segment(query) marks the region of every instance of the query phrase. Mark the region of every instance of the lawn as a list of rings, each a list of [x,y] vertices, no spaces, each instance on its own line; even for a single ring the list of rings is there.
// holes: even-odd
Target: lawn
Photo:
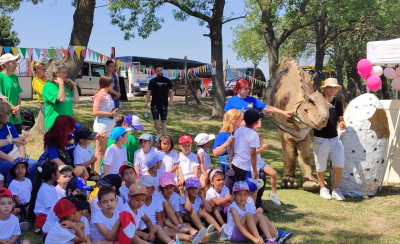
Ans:
[[[270,210],[268,216],[277,228],[294,231],[294,235],[289,243],[400,243],[400,186],[394,186],[386,187],[374,197],[349,199],[343,202],[322,200],[318,194],[306,192],[301,189],[294,190],[278,189],[278,193],[282,202],[282,206],[276,206],[268,199],[269,183],[264,195],[263,205]],[[211,101],[198,105],[191,101],[187,107],[184,102],[175,102],[174,107],[169,108],[168,119],[168,132],[176,141],[182,134],[187,134],[193,137],[202,132],[217,134],[222,124],[221,120],[206,120],[200,121],[199,118],[210,116],[212,107]],[[270,148],[262,153],[262,157],[279,172],[278,184],[282,176],[282,168],[281,147],[276,127],[272,119],[268,116],[263,122],[262,127],[259,132],[265,134]],[[129,113],[137,113],[141,119],[146,132],[156,135],[151,118],[143,119],[143,98],[137,98],[132,101],[121,103],[120,113],[125,115]],[[92,106],[91,101],[84,101],[73,107],[77,121],[81,124],[91,128],[94,118],[91,112]],[[29,138],[27,149],[32,158],[37,159],[41,154],[43,146],[42,138]],[[22,107],[31,109],[36,115],[39,107],[37,101],[23,101]],[[40,238],[31,232],[23,235],[34,243],[41,243]],[[300,186],[300,173],[298,168],[297,179]],[[213,166],[217,167],[217,160],[213,157]],[[176,145],[175,150],[179,150]]]

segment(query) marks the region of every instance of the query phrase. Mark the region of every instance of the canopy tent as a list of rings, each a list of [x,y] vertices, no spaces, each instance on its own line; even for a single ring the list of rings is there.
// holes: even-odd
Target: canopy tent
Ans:
[[[395,39],[384,41],[378,41],[368,42],[367,45],[367,59],[372,62],[373,65],[376,65],[388,67],[393,67],[399,64],[400,64],[400,38],[396,39]]]

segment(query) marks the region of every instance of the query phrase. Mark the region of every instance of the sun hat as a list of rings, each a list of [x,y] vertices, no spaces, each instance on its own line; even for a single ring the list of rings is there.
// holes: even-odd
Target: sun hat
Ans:
[[[72,166],[68,165],[62,165],[58,167],[58,170],[60,173],[64,171],[73,171],[74,168]]]
[[[247,183],[244,181],[239,181],[234,183],[232,191],[234,192],[244,190],[249,191],[249,187]]]
[[[246,125],[251,125],[258,121],[260,119],[264,118],[264,114],[259,112],[257,109],[251,108],[244,113],[244,120],[246,123]]]
[[[179,144],[181,144],[187,142],[191,142],[193,141],[191,137],[187,135],[182,135],[179,139]]]
[[[155,177],[153,177],[149,175],[145,175],[140,178],[139,182],[148,187],[155,187]]]
[[[110,187],[114,186],[119,189],[121,187],[122,183],[122,177],[120,175],[116,174],[109,174],[98,180],[99,183],[104,186],[110,186]]]
[[[199,178],[195,177],[188,177],[190,178],[186,179],[185,184],[185,188],[188,189],[191,187],[200,188],[201,186],[201,184]]]
[[[247,177],[245,180],[246,184],[247,183],[249,190],[249,192],[253,193],[253,192],[257,191],[260,187],[259,181],[253,178],[251,178]]]
[[[8,196],[12,198],[13,198],[13,195],[9,189],[5,188],[0,188],[0,197],[4,196]]]
[[[164,172],[160,175],[159,179],[159,183],[161,187],[164,187],[168,185],[172,185],[176,186],[177,185],[174,179],[175,178],[174,174],[168,172]]]
[[[0,65],[4,65],[3,64],[8,62],[11,61],[16,60],[20,60],[21,58],[21,56],[17,55],[15,56],[10,53],[9,53],[2,55],[0,58]]]
[[[144,161],[144,165],[146,165],[148,169],[150,169],[154,167],[159,161],[163,160],[163,159],[165,156],[165,152],[158,152],[156,153],[151,153],[150,155],[146,155]]]
[[[67,184],[66,189],[66,190],[71,189],[73,191],[77,189],[83,190],[86,191],[93,191],[93,188],[88,186],[87,185],[83,178],[75,176],[74,177],[73,176]]]
[[[338,80],[335,78],[329,78],[325,80],[325,82],[324,86],[319,87],[322,89],[328,86],[333,87],[339,87],[339,90],[343,89],[342,88],[342,86],[338,84]]]
[[[213,134],[211,134],[201,133],[197,135],[194,140],[197,144],[198,145],[203,145],[210,141],[215,139],[215,135]]]
[[[147,189],[145,185],[142,183],[138,182],[134,184],[129,187],[129,195],[132,196],[141,194],[146,195],[147,195]]]
[[[53,210],[59,218],[65,217],[77,211],[77,209],[72,202],[68,200],[65,198],[61,198],[61,199],[57,201],[57,202],[54,206]]]
[[[88,140],[92,140],[96,137],[97,133],[92,131],[87,127],[82,127],[75,133],[76,139],[78,142],[81,139]]]
[[[12,177],[16,178],[15,171],[16,166],[21,163],[23,163],[25,165],[26,169],[25,177],[29,175],[28,166],[28,160],[27,158],[17,157],[14,161],[14,163],[10,169],[10,173]]]
[[[124,118],[123,122],[127,123],[127,124],[137,130],[143,130],[144,128],[140,121],[140,119],[137,115],[133,114],[129,114]]]
[[[127,132],[132,130],[129,128],[125,128],[118,126],[114,128],[111,132],[111,133],[110,137],[115,141],[116,141]]]
[[[152,135],[148,133],[143,133],[139,138],[138,140],[140,141],[141,140],[153,141],[152,142],[154,141]]]
[[[132,168],[134,171],[135,172],[136,172],[133,166],[131,165],[122,165],[119,170],[119,174],[120,174],[122,178],[123,171],[128,168]]]

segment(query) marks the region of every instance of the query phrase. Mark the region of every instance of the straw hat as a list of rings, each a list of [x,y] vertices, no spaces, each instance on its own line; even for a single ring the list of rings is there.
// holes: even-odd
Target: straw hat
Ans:
[[[328,86],[333,87],[339,87],[338,91],[339,90],[343,89],[341,88],[343,87],[338,84],[338,80],[335,78],[329,78],[325,80],[325,85],[320,87],[322,89]]]

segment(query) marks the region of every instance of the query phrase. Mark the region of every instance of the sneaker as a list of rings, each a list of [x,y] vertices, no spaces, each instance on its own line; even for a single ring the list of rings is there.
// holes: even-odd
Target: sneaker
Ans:
[[[292,237],[293,233],[292,231],[284,231],[278,230],[278,239],[277,243],[279,244],[283,244]]]
[[[280,207],[281,203],[281,202],[279,198],[277,193],[270,193],[269,196],[271,200],[272,200],[275,205],[279,205]]]
[[[338,201],[342,201],[346,199],[345,198],[341,192],[339,188],[335,188],[334,190],[333,188],[332,194],[332,198],[338,200]]]
[[[220,233],[220,240],[224,241],[228,240],[228,237],[224,230],[223,229]]]
[[[221,227],[224,232],[225,230],[227,225],[226,224],[226,223],[221,226]]]
[[[321,188],[320,191],[320,195],[323,199],[328,200],[332,199],[332,196],[330,195],[329,188],[328,190],[325,186],[324,188]]]
[[[21,232],[25,232],[26,231],[30,228],[30,224],[27,222],[22,222],[18,225],[20,225]]]
[[[210,233],[214,232],[214,228],[215,229],[213,225],[211,224],[210,224],[207,229],[207,232],[205,233]]]
[[[206,236],[207,232],[208,231],[204,228],[201,229],[192,236],[191,240],[192,244],[196,244],[200,243],[201,240]]]
[[[155,141],[159,141],[159,139],[161,135],[162,134],[157,134]]]

